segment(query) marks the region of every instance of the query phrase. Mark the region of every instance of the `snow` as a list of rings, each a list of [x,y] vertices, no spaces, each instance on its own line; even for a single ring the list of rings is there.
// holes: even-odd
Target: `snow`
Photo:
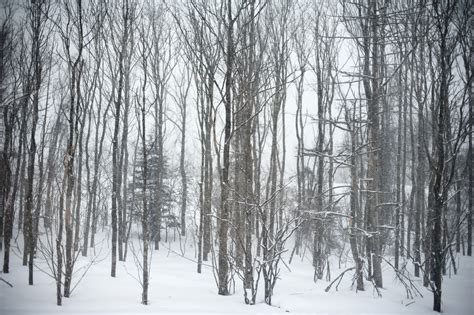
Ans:
[[[424,298],[407,299],[404,287],[397,280],[389,266],[384,267],[384,287],[381,291],[383,297],[379,297],[369,282],[365,282],[366,291],[358,292],[351,288],[353,271],[347,271],[336,292],[336,283],[328,293],[324,291],[330,282],[323,280],[313,283],[313,269],[308,255],[304,258],[295,256],[289,270],[281,263],[281,276],[276,285],[273,298],[273,306],[266,305],[263,300],[263,292],[258,295],[256,305],[251,306],[244,304],[242,284],[236,277],[235,286],[235,293],[229,296],[218,296],[214,276],[210,267],[203,266],[203,274],[197,274],[194,259],[194,248],[187,246],[185,255],[188,259],[180,256],[179,242],[168,244],[175,252],[168,250],[163,245],[159,251],[153,251],[149,292],[150,305],[141,305],[141,287],[136,279],[138,272],[131,251],[126,262],[118,262],[117,278],[110,277],[110,259],[107,245],[95,257],[95,261],[69,298],[63,298],[63,306],[56,306],[55,281],[37,268],[47,268],[43,260],[37,259],[34,287],[27,284],[27,267],[21,265],[21,257],[17,248],[12,251],[10,273],[0,276],[13,285],[13,289],[0,281],[0,314],[55,314],[59,313],[76,314],[104,313],[117,314],[158,313],[199,313],[214,314],[221,313],[244,314],[272,313],[351,314],[435,314],[432,310],[432,295],[421,283],[421,278],[417,281]],[[460,273],[456,275],[446,276],[443,285],[443,313],[457,315],[474,313],[471,301],[474,297],[474,258],[460,257]],[[337,258],[333,258],[331,266],[332,280],[351,265],[351,261],[343,262],[339,270]],[[90,263],[90,258],[80,257],[75,268],[76,272],[74,276],[77,280],[83,273],[81,266],[87,267]],[[263,290],[263,280],[258,287]]]

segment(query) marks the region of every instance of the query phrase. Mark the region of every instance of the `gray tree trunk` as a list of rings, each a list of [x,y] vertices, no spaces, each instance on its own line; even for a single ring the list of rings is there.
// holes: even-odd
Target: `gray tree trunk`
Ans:
[[[225,93],[224,103],[225,108],[224,144],[223,159],[223,166],[221,176],[221,201],[220,222],[218,235],[219,241],[218,266],[218,293],[221,295],[229,295],[228,285],[229,275],[228,252],[227,244],[228,238],[229,200],[228,202],[229,189],[230,146],[232,121],[232,93],[234,57],[235,57],[233,31],[235,21],[232,12],[232,0],[227,0],[227,18],[226,41],[227,39],[226,52]]]

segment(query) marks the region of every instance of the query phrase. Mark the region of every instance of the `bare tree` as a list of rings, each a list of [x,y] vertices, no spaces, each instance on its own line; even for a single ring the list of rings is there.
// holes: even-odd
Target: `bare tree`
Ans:
[[[146,142],[146,116],[149,110],[149,105],[147,109],[147,100],[146,96],[148,75],[148,59],[150,55],[150,47],[148,46],[146,37],[149,33],[149,29],[145,30],[145,26],[141,25],[140,38],[141,45],[139,45],[141,65],[143,69],[143,77],[141,91],[141,95],[137,95],[137,112],[139,111],[141,115],[141,123],[139,123],[139,136],[141,140],[143,163],[142,207],[141,219],[142,231],[143,246],[142,279],[142,304],[147,305],[148,301],[149,271],[149,258],[148,252],[150,247],[149,242],[149,226],[150,214],[148,208],[147,198],[149,189],[147,184],[148,170],[147,159],[148,161],[148,149]]]
[[[150,80],[152,84],[153,91],[154,121],[154,133],[155,149],[157,153],[157,162],[158,166],[155,171],[154,177],[156,182],[154,195],[155,201],[152,214],[152,237],[155,249],[159,249],[159,244],[161,240],[161,228],[163,220],[164,197],[163,184],[165,173],[165,154],[164,150],[166,109],[167,101],[167,94],[168,83],[171,77],[173,69],[175,65],[175,60],[172,56],[172,34],[170,26],[167,23],[167,16],[164,5],[162,5],[152,7],[150,21],[152,29],[151,37],[152,43],[152,56],[150,59]]]
[[[220,176],[221,182],[220,221],[219,230],[218,234],[219,238],[218,271],[218,293],[221,295],[229,295],[228,284],[229,279],[228,250],[228,235],[229,203],[228,199],[229,191],[229,178],[230,156],[230,146],[232,122],[232,99],[233,71],[235,54],[234,31],[234,24],[236,20],[236,16],[232,12],[232,2],[228,0],[225,9],[226,22],[225,29],[226,27],[225,72],[225,93],[224,97],[225,113],[224,139],[223,158],[223,164]]]
[[[15,122],[19,110],[18,106],[13,106],[16,104],[15,95],[18,88],[18,78],[12,70],[12,57],[14,48],[12,20],[13,14],[11,6],[6,6],[3,13],[5,16],[0,31],[0,102],[2,105],[0,108],[0,127],[1,163],[0,172],[2,180],[0,182],[0,207],[1,223],[0,232],[1,242],[5,245],[2,249],[4,252],[3,273],[9,273],[9,263],[10,247],[13,229],[13,210],[15,195],[18,185],[19,158],[17,158],[16,165],[16,170],[13,174],[14,163],[13,157],[14,140],[13,135],[17,127]],[[6,83],[11,77],[12,89],[9,91],[4,87]]]
[[[129,0],[124,0],[121,8],[117,11],[118,16],[109,16],[111,28],[112,36],[117,36],[118,43],[115,47],[118,67],[118,72],[117,76],[118,82],[114,97],[114,128],[112,144],[112,200],[111,207],[112,241],[111,270],[111,276],[116,277],[117,246],[118,244],[118,212],[121,217],[121,191],[122,165],[120,165],[119,139],[121,110],[123,103],[125,72],[125,67],[131,23],[133,9]],[[115,18],[119,19],[119,26],[114,27],[113,23]]]
[[[103,98],[101,94],[104,83],[104,79],[100,72],[103,67],[102,57],[104,57],[103,44],[103,33],[99,26],[95,31],[95,35],[91,45],[90,52],[96,59],[93,77],[93,90],[97,89],[99,93],[91,93],[90,101],[94,104],[97,110],[90,109],[88,127],[90,130],[92,122],[91,119],[95,115],[94,126],[95,124],[93,143],[94,143],[93,166],[92,171],[89,162],[90,151],[86,149],[86,166],[87,172],[88,194],[86,217],[84,224],[83,242],[82,249],[82,256],[88,256],[89,238],[90,235],[90,246],[93,247],[94,243],[95,228],[97,219],[97,195],[99,176],[99,164],[102,156],[106,127],[106,118],[111,105],[110,100],[102,114]],[[99,6],[96,16],[96,25],[102,25],[105,16],[103,7]],[[102,120],[102,129],[99,127]],[[92,174],[92,181],[90,178]]]
[[[464,121],[461,117],[456,133],[451,137],[451,126],[456,126],[451,122],[450,107],[450,82],[449,77],[452,69],[453,49],[457,44],[456,40],[451,37],[451,27],[458,3],[454,0],[443,3],[436,1],[432,4],[434,9],[433,15],[435,30],[438,41],[435,45],[439,50],[439,54],[436,59],[438,70],[437,101],[432,106],[432,142],[430,164],[430,178],[428,202],[429,217],[427,223],[430,229],[430,266],[433,295],[433,310],[441,313],[442,276],[443,262],[448,250],[442,243],[444,210],[447,200],[447,195],[455,173],[456,153],[451,155],[450,152],[457,152],[465,134],[463,134]],[[454,142],[451,149],[447,145],[450,141]],[[462,114],[463,104],[460,110]]]
[[[186,167],[186,139],[187,117],[188,105],[187,107],[188,97],[193,79],[192,69],[187,68],[180,71],[179,76],[174,78],[177,88],[176,95],[172,94],[171,95],[179,109],[179,122],[174,123],[181,133],[180,146],[180,157],[179,170],[181,178],[181,190],[180,213],[180,220],[181,236],[186,236],[186,214],[188,194],[188,181]],[[187,59],[186,52],[184,48],[181,52],[181,59],[184,63]]]
[[[37,151],[36,140],[36,132],[38,120],[40,90],[43,79],[43,74],[42,72],[44,64],[42,58],[42,49],[44,44],[47,40],[47,31],[45,27],[45,22],[49,5],[42,1],[36,2],[34,0],[28,8],[28,13],[30,16],[30,24],[32,37],[31,40],[31,63],[32,73],[30,86],[32,99],[31,126],[30,142],[28,151],[27,184],[25,207],[25,225],[24,229],[25,241],[25,248],[28,254],[29,284],[33,286],[33,265],[35,246],[34,236],[33,201],[33,184],[35,169],[35,160]]]

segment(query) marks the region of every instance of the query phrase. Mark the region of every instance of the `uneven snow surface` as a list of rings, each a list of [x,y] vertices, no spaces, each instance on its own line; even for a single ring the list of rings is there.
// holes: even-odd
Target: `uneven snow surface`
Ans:
[[[54,280],[46,274],[49,270],[42,256],[37,257],[34,286],[27,285],[28,274],[27,267],[21,265],[21,257],[17,248],[12,248],[10,274],[0,274],[3,279],[13,284],[13,289],[0,281],[0,314],[91,314],[98,313],[121,314],[154,313],[245,313],[249,314],[270,313],[353,314],[436,314],[432,310],[432,294],[418,282],[418,286],[423,296],[412,299],[407,298],[405,289],[397,280],[390,267],[384,266],[384,287],[380,298],[369,282],[365,281],[366,291],[357,293],[351,287],[353,272],[347,272],[336,292],[336,283],[328,293],[323,290],[330,284],[324,280],[313,283],[313,270],[308,254],[302,259],[296,256],[289,268],[281,264],[281,276],[276,285],[272,307],[263,303],[263,292],[259,292],[256,305],[251,306],[244,304],[242,283],[236,276],[235,283],[235,293],[229,296],[218,296],[212,269],[203,265],[203,274],[197,274],[193,248],[188,245],[185,252],[187,259],[182,257],[179,242],[168,244],[162,244],[161,249],[153,252],[149,293],[149,306],[141,305],[141,287],[137,280],[138,272],[134,260],[133,251],[129,250],[127,262],[118,262],[116,278],[110,278],[110,259],[108,245],[97,246],[93,264],[90,264],[92,258],[79,257],[75,267],[75,283],[83,275],[85,268],[90,267],[84,277],[74,290],[70,298],[63,298],[63,306],[56,306],[56,288]],[[474,314],[474,258],[459,257],[460,271],[458,275],[448,275],[444,278],[443,297],[443,314]],[[331,269],[332,280],[344,270],[352,266],[350,261],[343,261],[339,270],[338,260],[333,259]],[[263,280],[258,287],[263,291]]]

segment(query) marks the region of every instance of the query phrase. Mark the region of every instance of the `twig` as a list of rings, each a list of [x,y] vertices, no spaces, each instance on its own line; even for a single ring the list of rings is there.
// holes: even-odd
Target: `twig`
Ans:
[[[13,288],[13,285],[12,284],[1,277],[0,276],[0,280],[4,282],[8,285]]]
[[[192,262],[197,263],[197,261],[188,257],[185,256],[180,253],[179,253],[172,249],[164,243],[162,242],[160,242],[161,245],[167,249],[168,249],[168,251],[177,255]],[[214,267],[211,265],[202,263],[202,266],[204,266],[212,268]]]

